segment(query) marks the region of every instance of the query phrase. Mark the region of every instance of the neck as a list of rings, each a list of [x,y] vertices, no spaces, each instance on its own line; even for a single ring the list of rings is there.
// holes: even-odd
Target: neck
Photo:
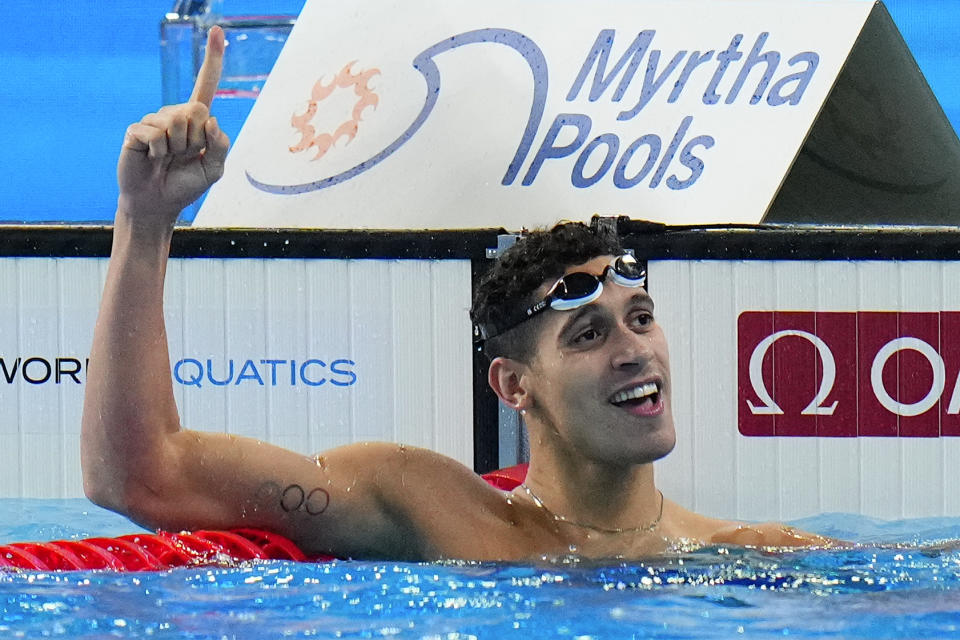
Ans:
[[[623,466],[566,457],[546,455],[533,453],[525,483],[551,512],[565,520],[610,530],[634,528],[657,520],[661,506],[661,497],[655,485],[652,463]]]

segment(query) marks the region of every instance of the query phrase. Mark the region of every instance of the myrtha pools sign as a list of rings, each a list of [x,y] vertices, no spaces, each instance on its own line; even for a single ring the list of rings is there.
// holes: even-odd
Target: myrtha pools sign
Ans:
[[[426,5],[370,0],[331,13],[329,2],[309,1],[230,155],[225,176],[208,197],[194,224],[206,226],[425,228],[517,227],[550,224],[561,218],[586,219],[592,214],[627,215],[670,222],[756,222],[764,215],[830,91],[873,5],[873,1],[639,0],[581,2],[543,1],[442,2]]]

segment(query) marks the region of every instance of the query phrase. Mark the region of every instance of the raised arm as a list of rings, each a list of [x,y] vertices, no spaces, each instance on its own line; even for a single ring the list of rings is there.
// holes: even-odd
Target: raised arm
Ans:
[[[95,503],[120,512],[148,527],[178,528],[264,526],[288,535],[306,550],[352,556],[418,557],[418,536],[402,503],[405,498],[389,478],[416,478],[422,465],[409,463],[435,454],[403,450],[394,445],[354,445],[312,458],[251,439],[181,429],[174,397],[162,307],[164,278],[173,226],[182,208],[200,196],[222,173],[229,142],[208,111],[218,84],[224,51],[223,31],[215,27],[209,34],[207,55],[190,102],[148,115],[127,130],[118,166],[120,192],[109,268],[91,350],[82,426],[82,462],[85,492]]]
[[[127,502],[123,494],[143,479],[142,468],[151,466],[165,437],[179,430],[179,418],[173,394],[162,308],[164,278],[173,226],[181,210],[198,197],[221,176],[229,141],[208,113],[222,69],[224,37],[219,27],[210,31],[206,57],[189,103],[166,107],[130,126],[125,134],[118,166],[119,194],[110,264],[94,336],[84,404],[81,451],[85,490],[93,500],[114,508]]]

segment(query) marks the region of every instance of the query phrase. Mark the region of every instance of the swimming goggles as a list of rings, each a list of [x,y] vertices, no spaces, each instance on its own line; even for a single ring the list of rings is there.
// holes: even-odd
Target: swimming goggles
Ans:
[[[632,254],[626,253],[611,261],[599,275],[582,272],[575,272],[567,274],[558,279],[543,299],[520,313],[515,314],[502,325],[486,324],[478,324],[474,326],[474,343],[481,343],[514,328],[523,322],[549,309],[564,311],[575,309],[591,303],[601,296],[603,289],[603,281],[609,276],[614,283],[627,288],[646,287],[646,269]]]

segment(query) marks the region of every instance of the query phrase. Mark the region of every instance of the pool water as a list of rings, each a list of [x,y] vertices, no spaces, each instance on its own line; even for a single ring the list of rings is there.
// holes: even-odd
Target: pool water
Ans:
[[[557,561],[534,564],[468,563],[425,564],[341,561],[323,564],[268,562],[227,568],[179,569],[161,573],[64,572],[60,573],[0,573],[0,637],[133,638],[409,638],[452,639],[569,638],[582,640],[608,638],[960,638],[960,552],[944,541],[960,539],[960,519],[932,519],[883,522],[846,514],[830,514],[792,523],[807,529],[864,543],[853,550],[776,553],[736,548],[713,548],[684,552],[642,563]],[[82,500],[0,500],[0,543],[130,533],[137,527]]]

